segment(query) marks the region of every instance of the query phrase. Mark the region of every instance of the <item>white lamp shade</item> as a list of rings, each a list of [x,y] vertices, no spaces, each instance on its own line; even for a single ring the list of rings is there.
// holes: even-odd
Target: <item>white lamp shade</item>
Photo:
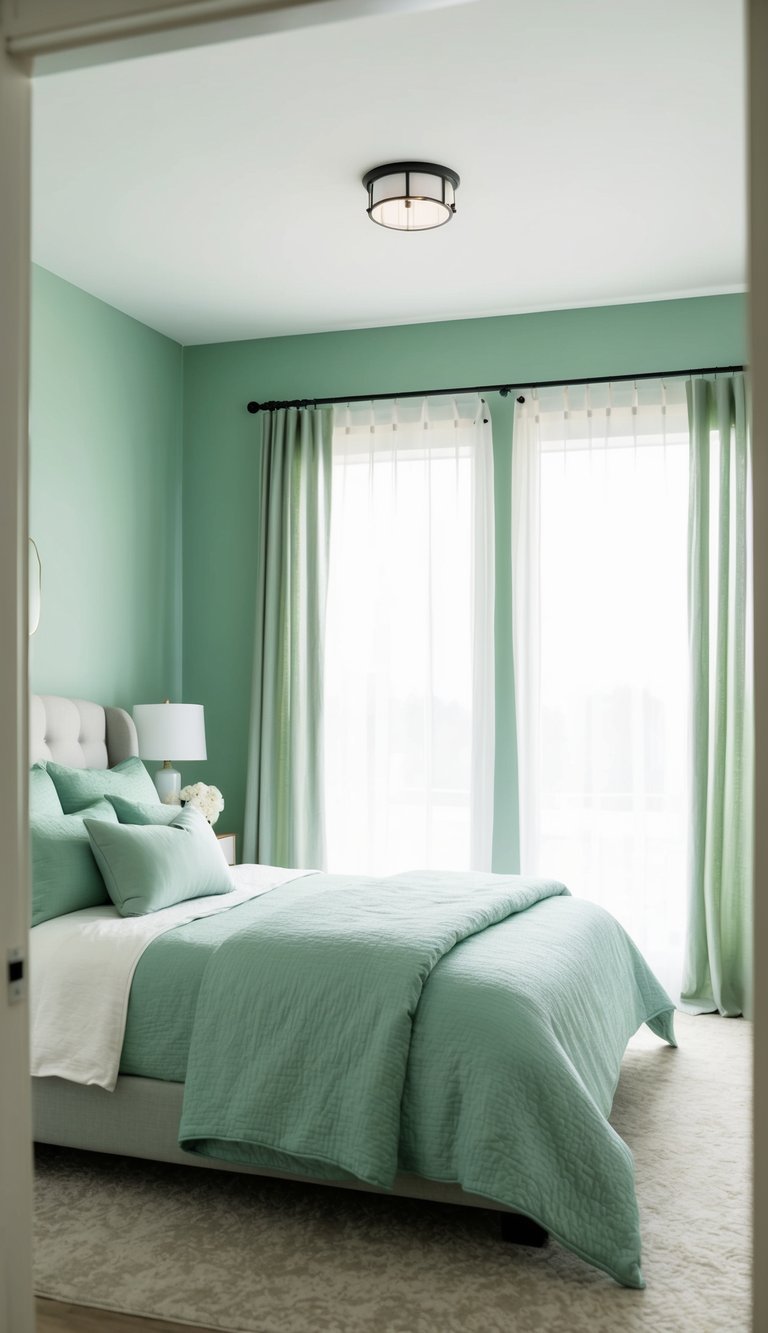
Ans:
[[[140,757],[147,759],[187,761],[192,760],[203,760],[207,758],[204,721],[204,709],[202,705],[165,703],[134,705],[133,716],[137,731]]]

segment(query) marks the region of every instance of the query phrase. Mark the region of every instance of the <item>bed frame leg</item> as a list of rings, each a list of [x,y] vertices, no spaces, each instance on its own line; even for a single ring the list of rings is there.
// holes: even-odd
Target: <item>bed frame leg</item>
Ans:
[[[501,1213],[501,1236],[503,1241],[530,1247],[540,1248],[546,1245],[548,1241],[548,1232],[536,1222],[522,1214],[510,1213]]]

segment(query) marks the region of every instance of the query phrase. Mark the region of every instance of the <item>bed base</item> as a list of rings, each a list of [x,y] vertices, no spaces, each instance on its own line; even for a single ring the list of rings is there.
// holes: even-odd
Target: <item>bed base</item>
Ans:
[[[538,1247],[546,1243],[547,1233],[537,1223],[493,1200],[465,1191],[458,1184],[429,1180],[411,1173],[399,1173],[390,1192],[359,1181],[335,1182],[259,1167],[204,1158],[180,1150],[178,1139],[184,1084],[120,1075],[113,1094],[94,1086],[83,1086],[56,1077],[32,1078],[32,1094],[34,1137],[36,1142],[120,1156],[127,1156],[203,1168],[289,1180],[485,1209],[501,1213],[502,1238],[514,1244]]]

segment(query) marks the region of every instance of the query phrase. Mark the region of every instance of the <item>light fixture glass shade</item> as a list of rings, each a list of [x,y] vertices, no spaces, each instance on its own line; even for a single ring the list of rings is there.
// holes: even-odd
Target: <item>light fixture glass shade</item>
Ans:
[[[461,182],[458,174],[451,169],[434,163],[414,162],[400,162],[383,165],[364,174],[363,183],[368,193],[368,214],[372,221],[388,228],[407,231],[417,231],[430,229],[443,225],[451,219],[456,211],[455,192]]]
[[[137,731],[140,757],[145,759],[186,761],[191,760],[203,760],[207,758],[204,721],[204,709],[202,705],[165,703],[134,705],[133,716]]]

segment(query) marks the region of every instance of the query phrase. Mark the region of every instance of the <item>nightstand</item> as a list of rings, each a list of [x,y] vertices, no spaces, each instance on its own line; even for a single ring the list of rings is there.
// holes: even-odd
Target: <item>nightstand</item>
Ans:
[[[233,866],[237,864],[236,855],[236,835],[233,833],[222,833],[215,835],[221,846],[222,852],[228,865]]]

